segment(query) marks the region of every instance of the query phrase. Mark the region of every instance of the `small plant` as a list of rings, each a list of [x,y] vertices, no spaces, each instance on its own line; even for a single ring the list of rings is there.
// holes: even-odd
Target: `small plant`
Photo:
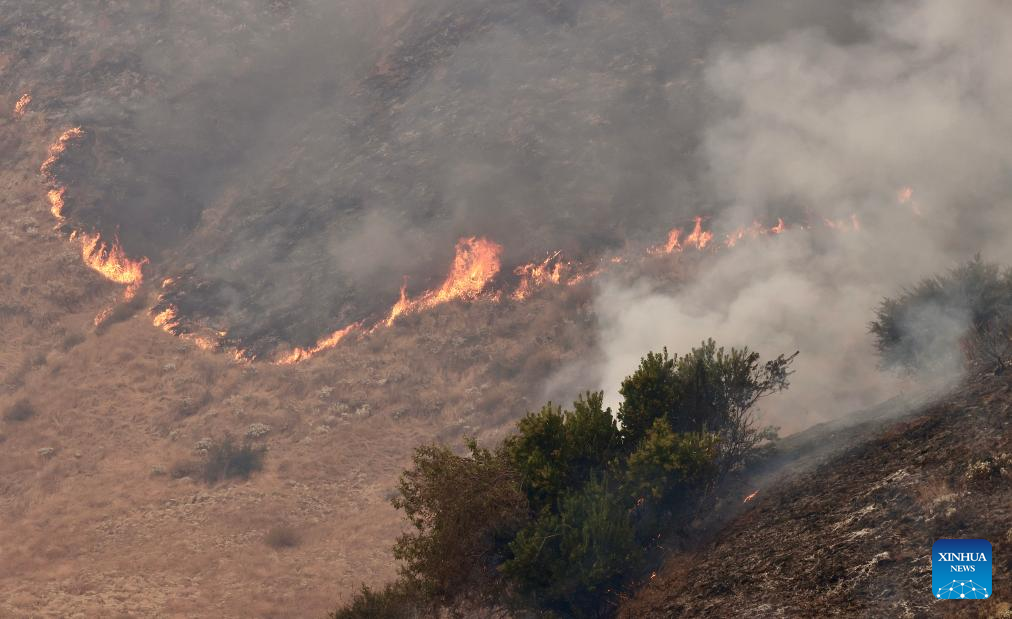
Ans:
[[[964,477],[970,483],[980,484],[989,482],[995,479],[1004,477],[1007,478],[1012,476],[1012,455],[1005,453],[972,463],[968,467]]]
[[[8,407],[4,414],[4,420],[11,422],[23,422],[34,416],[36,412],[30,401],[26,397],[18,400]]]
[[[202,475],[203,479],[209,483],[219,482],[227,478],[236,478],[247,479],[253,473],[262,469],[263,461],[266,451],[266,447],[252,445],[248,440],[239,445],[231,435],[226,434],[222,439],[212,442],[206,452]]]
[[[377,592],[363,585],[361,590],[353,599],[350,604],[331,613],[327,619],[418,619],[422,617],[439,616],[432,611],[430,603],[414,582],[398,581]]]
[[[199,463],[191,460],[182,460],[174,463],[169,470],[169,474],[172,479],[192,478],[198,475],[200,468]]]
[[[66,352],[84,342],[86,338],[82,333],[73,332],[66,335],[62,340],[60,344],[60,349],[65,352]]]
[[[261,423],[254,423],[249,425],[245,434],[247,439],[253,440],[261,438],[267,435],[271,429],[269,425]]]
[[[280,524],[274,526],[269,529],[264,538],[265,543],[269,546],[277,550],[296,547],[301,541],[297,531],[292,526],[285,524]]]

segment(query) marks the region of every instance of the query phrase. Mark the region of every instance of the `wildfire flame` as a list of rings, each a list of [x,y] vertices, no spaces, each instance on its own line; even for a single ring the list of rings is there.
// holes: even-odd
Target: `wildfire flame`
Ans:
[[[133,299],[143,280],[142,267],[149,262],[146,257],[136,261],[129,258],[116,239],[112,243],[104,242],[99,234],[75,231],[70,234],[70,239],[80,241],[82,259],[87,266],[109,280],[127,287],[123,297],[127,300]],[[85,132],[79,127],[74,127],[63,132],[49,148],[49,155],[40,168],[40,172],[44,175],[51,186],[47,193],[51,213],[59,223],[65,219],[64,213],[66,188],[57,184],[53,172],[53,168],[67,149],[70,143],[83,137]],[[106,310],[95,318],[95,324],[100,323],[108,315],[110,310]]]
[[[550,284],[559,284],[566,264],[560,259],[561,251],[556,251],[550,255],[543,261],[539,263],[530,263],[516,268],[514,272],[520,279],[516,290],[510,295],[513,300],[523,300],[529,297],[537,289]]]
[[[17,101],[13,109],[14,118],[20,118],[24,116],[27,111],[28,106],[32,100],[30,93],[24,93]]]
[[[439,288],[427,292],[415,299],[408,298],[405,284],[401,289],[400,298],[392,308],[384,324],[391,325],[399,316],[430,308],[454,300],[475,300],[484,292],[488,284],[498,273],[501,267],[502,246],[484,238],[470,237],[459,240],[456,245],[454,261],[447,278]]]
[[[117,240],[110,244],[102,241],[100,234],[75,233],[71,236],[80,240],[82,258],[86,265],[107,279],[116,283],[126,285],[127,289],[124,296],[127,300],[132,299],[143,280],[142,267],[149,261],[145,258],[138,260],[133,260],[128,257]]]
[[[282,357],[275,362],[279,365],[290,365],[308,358],[322,351],[336,347],[344,338],[361,326],[361,323],[354,323],[342,329],[340,329],[321,339],[313,346],[309,348],[296,348],[288,354]]]
[[[709,244],[713,237],[712,232],[702,230],[702,217],[696,216],[693,232],[685,239],[685,246],[688,247],[695,246],[697,249],[702,250]]]
[[[923,214],[916,200],[914,200],[914,192],[912,187],[908,186],[903,186],[897,193],[896,200],[899,205],[907,205],[915,215],[922,216]]]
[[[755,491],[744,498],[743,503],[747,503],[751,501],[758,495],[759,491],[760,490]]]
[[[74,127],[63,132],[53,144],[48,148],[49,156],[43,163],[40,168],[40,172],[44,175],[52,182],[52,168],[66,150],[69,143],[85,136],[81,127]]]
[[[855,231],[860,231],[861,227],[860,222],[856,214],[851,214],[849,220],[834,220],[827,218],[824,219],[824,223],[828,228],[844,232],[852,230]]]
[[[64,205],[64,196],[66,189],[62,187],[56,189],[52,189],[47,192],[47,198],[50,204],[50,211],[53,216],[58,222],[63,221],[64,217],[63,213]]]

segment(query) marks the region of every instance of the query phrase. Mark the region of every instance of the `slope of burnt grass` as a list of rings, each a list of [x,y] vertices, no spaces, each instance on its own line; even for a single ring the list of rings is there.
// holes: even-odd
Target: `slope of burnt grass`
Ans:
[[[1012,592],[1012,480],[999,472],[976,480],[966,475],[971,465],[1012,450],[1012,381],[1006,376],[977,377],[951,395],[886,428],[874,440],[849,448],[814,469],[761,492],[750,508],[725,527],[710,544],[697,551],[671,554],[658,574],[619,611],[622,617],[697,617],[866,616],[871,617],[996,616],[1008,609]],[[990,600],[963,604],[933,600],[931,593],[931,546],[939,538],[986,538],[994,545],[994,594]]]

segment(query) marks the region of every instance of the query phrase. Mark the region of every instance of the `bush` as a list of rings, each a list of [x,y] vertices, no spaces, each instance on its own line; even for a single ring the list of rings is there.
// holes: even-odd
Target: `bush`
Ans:
[[[772,428],[758,428],[753,412],[754,406],[761,398],[788,388],[792,362],[798,353],[760,363],[760,356],[747,348],[726,350],[718,347],[711,338],[681,357],[669,357],[666,349],[661,353],[648,353],[634,374],[623,381],[620,391],[624,399],[619,408],[618,418],[622,425],[626,449],[630,451],[636,448],[658,419],[663,419],[672,431],[679,433],[713,432],[720,438],[718,455],[721,475],[738,467],[757,445],[775,436]]]
[[[713,478],[719,440],[718,435],[711,433],[675,433],[663,419],[658,419],[637,448],[629,457],[627,472],[630,489],[636,497],[650,497],[659,501],[669,499],[673,491],[691,489],[699,482]]]
[[[283,524],[273,526],[269,529],[264,538],[265,543],[269,546],[277,550],[296,547],[301,541],[297,531],[291,526]]]
[[[590,478],[591,473],[607,464],[620,453],[621,437],[610,409],[603,408],[603,393],[586,393],[573,403],[573,411],[565,411],[549,403],[536,413],[526,415],[518,424],[517,433],[504,442],[507,455],[521,477],[533,510],[537,511],[550,503],[568,489],[578,487]]]
[[[610,591],[617,590],[628,571],[637,564],[643,552],[637,541],[628,506],[614,498],[621,490],[603,480],[593,479],[580,490],[566,493],[561,497],[557,513],[546,509],[532,525],[521,531],[509,545],[513,558],[503,565],[503,572],[515,581],[520,591],[536,607],[560,612],[567,616],[596,616],[599,603]]]
[[[60,347],[62,351],[66,352],[84,342],[86,338],[82,333],[73,332],[68,334],[61,340]]]
[[[25,398],[20,398],[8,407],[4,414],[4,420],[11,422],[22,422],[27,420],[36,414],[36,410],[29,400]]]
[[[404,511],[413,529],[398,539],[393,552],[402,565],[399,583],[378,594],[366,589],[335,617],[403,616],[406,591],[416,607],[438,612],[485,606],[522,615],[594,616],[633,578],[643,573],[657,539],[691,516],[724,475],[745,463],[772,434],[757,428],[753,408],[760,398],[786,388],[795,354],[765,362],[747,348],[725,351],[710,340],[681,357],[649,352],[633,375],[622,382],[621,430],[600,391],[581,395],[568,410],[550,403],[519,420],[515,433],[491,451],[470,442],[465,456],[437,444],[416,449],[411,467],[402,476],[394,506]]]
[[[1012,352],[1012,271],[1002,272],[997,265],[983,262],[978,256],[945,274],[925,279],[896,298],[885,298],[876,310],[876,318],[869,327],[884,365],[912,371],[937,368],[963,351],[970,361],[992,364],[1000,370],[1004,369]]]
[[[238,445],[231,435],[226,434],[221,440],[212,441],[206,452],[201,474],[204,480],[209,483],[215,483],[228,478],[235,478],[248,479],[253,472],[261,471],[267,447],[255,446],[248,441]]]
[[[417,619],[434,616],[430,603],[418,589],[407,581],[398,581],[385,587],[382,591],[376,592],[363,585],[361,590],[348,605],[331,613],[328,619]]]
[[[431,598],[447,605],[460,596],[491,600],[498,583],[498,565],[503,561],[502,550],[527,519],[528,507],[516,472],[509,464],[502,450],[493,453],[470,442],[468,456],[458,456],[446,447],[427,446],[416,449],[412,467],[401,476],[399,496],[392,501],[395,507],[404,511],[414,530],[400,537],[394,547],[394,556],[404,563],[402,572]]]

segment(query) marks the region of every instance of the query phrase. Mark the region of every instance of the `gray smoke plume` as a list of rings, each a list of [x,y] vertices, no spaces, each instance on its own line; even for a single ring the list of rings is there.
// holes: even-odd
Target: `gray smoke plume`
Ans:
[[[1010,9],[999,1],[863,0],[829,3],[817,0],[368,0],[60,1],[41,3],[0,0],[0,42],[5,53],[0,86],[11,92],[32,91],[35,109],[68,126],[81,124],[86,134],[53,171],[67,187],[67,214],[75,224],[119,236],[130,255],[150,257],[150,275],[176,278],[167,293],[187,321],[225,331],[229,340],[262,355],[279,346],[310,344],[321,335],[360,319],[379,317],[396,299],[404,276],[411,294],[434,285],[443,277],[459,236],[486,236],[504,246],[503,271],[561,249],[568,257],[590,261],[626,245],[659,243],[667,230],[701,214],[718,237],[753,220],[813,226],[723,252],[694,269],[695,284],[674,292],[653,282],[604,282],[598,304],[603,330],[603,385],[610,393],[647,347],[682,349],[710,335],[729,344],[751,343],[767,353],[802,349],[793,405],[815,419],[846,390],[832,376],[854,381],[840,409],[893,390],[893,384],[878,385],[863,328],[880,296],[980,249],[990,259],[1008,259],[1009,78],[1001,65],[1010,45]],[[853,215],[862,223],[861,235],[819,232],[823,219],[848,223]]]
[[[880,299],[981,251],[987,259],[1007,262],[1012,256],[1010,179],[1012,120],[1005,111],[1012,100],[1012,82],[1002,60],[1012,49],[1012,4],[988,0],[954,3],[939,0],[906,0],[834,6],[823,28],[808,23],[778,31],[772,38],[716,45],[707,56],[704,79],[719,111],[704,128],[699,155],[707,170],[707,193],[719,204],[714,229],[805,213],[813,229],[791,230],[775,238],[762,238],[699,264],[689,283],[674,291],[659,291],[655,282],[603,283],[598,300],[604,361],[599,385],[611,394],[646,350],[664,345],[681,352],[711,336],[726,345],[749,345],[768,355],[801,350],[791,392],[768,402],[768,419],[791,431],[894,395],[905,381],[878,370],[867,326]],[[924,348],[949,362],[942,374],[959,376],[958,339],[967,328],[967,315],[941,308],[920,314],[910,331],[925,334]],[[845,221],[855,214],[862,231],[839,233],[819,228],[822,220]]]

